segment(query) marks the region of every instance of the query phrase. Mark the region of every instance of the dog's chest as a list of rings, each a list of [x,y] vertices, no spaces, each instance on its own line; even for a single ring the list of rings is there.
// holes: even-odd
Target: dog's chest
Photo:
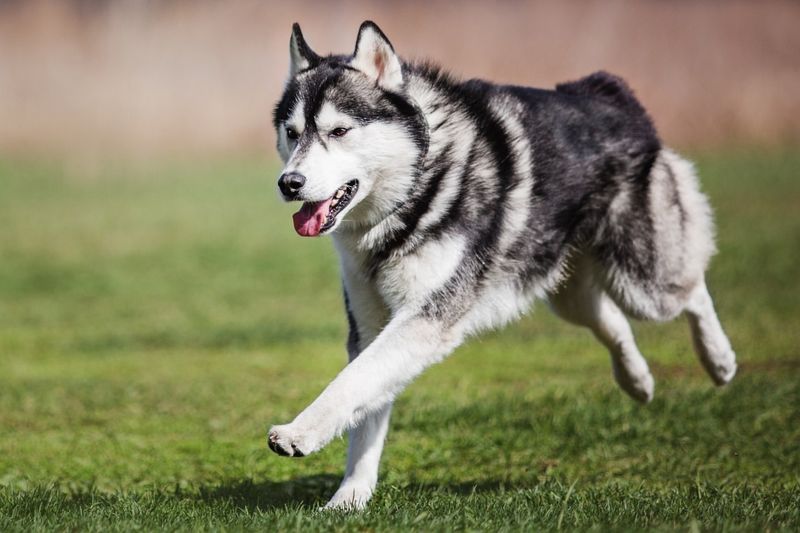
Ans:
[[[464,258],[465,239],[459,235],[426,242],[409,254],[388,259],[379,266],[375,278],[377,289],[389,309],[395,311],[406,306],[421,305],[434,293],[443,287],[456,273]]]
[[[395,255],[376,263],[373,253],[358,250],[358,239],[340,235],[335,239],[335,246],[339,254],[344,277],[352,284],[370,285],[366,291],[381,299],[383,305],[393,313],[407,306],[420,306],[455,275],[465,258],[465,250],[468,244],[463,234],[448,235],[422,243],[411,252]]]

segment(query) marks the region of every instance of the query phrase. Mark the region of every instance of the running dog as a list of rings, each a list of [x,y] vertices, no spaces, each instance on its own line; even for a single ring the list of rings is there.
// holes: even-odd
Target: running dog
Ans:
[[[441,360],[468,337],[518,318],[538,298],[546,300],[559,317],[590,329],[610,353],[614,377],[621,388],[639,402],[651,401],[655,384],[626,317],[666,322],[685,312],[699,359],[716,384],[729,383],[736,371],[735,355],[719,321],[703,277],[715,249],[712,213],[691,164],[661,143],[649,117],[624,80],[603,71],[549,90],[456,79],[435,65],[402,61],[378,26],[367,20],[359,29],[354,54],[320,56],[311,50],[296,23],[291,34],[289,79],[274,114],[278,150],[285,166],[277,184],[283,200],[303,202],[293,219],[295,231],[302,236],[331,235],[340,260],[349,331],[347,346],[350,362],[319,396],[290,423],[270,428],[268,446],[278,454],[299,457],[315,452],[349,429],[349,448],[345,477],[327,507],[363,508],[374,491],[393,400],[423,370]]]

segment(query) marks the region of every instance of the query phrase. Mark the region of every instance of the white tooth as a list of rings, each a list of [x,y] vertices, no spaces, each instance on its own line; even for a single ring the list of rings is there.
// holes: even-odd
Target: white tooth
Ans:
[[[336,191],[335,198],[340,198],[344,195],[344,191],[340,189]]]
[[[335,206],[338,202],[339,201],[338,199],[334,199],[331,203],[331,207]]]

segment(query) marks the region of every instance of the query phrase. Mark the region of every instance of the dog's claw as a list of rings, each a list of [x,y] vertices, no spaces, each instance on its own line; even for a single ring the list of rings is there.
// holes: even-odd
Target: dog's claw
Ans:
[[[268,445],[271,450],[279,455],[284,456],[291,456],[291,454],[286,451],[277,441],[277,434],[273,432],[274,433],[270,433],[268,440]]]
[[[295,443],[291,443],[289,450],[284,445],[279,442],[279,437],[277,431],[270,431],[268,438],[268,445],[271,450],[280,456],[293,457],[304,457],[305,455],[297,446]]]

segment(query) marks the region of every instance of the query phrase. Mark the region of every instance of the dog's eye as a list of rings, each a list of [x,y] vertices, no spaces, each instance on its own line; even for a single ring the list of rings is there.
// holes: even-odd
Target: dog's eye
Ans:
[[[294,128],[288,127],[287,126],[286,132],[287,138],[291,140],[295,140],[298,138],[298,134],[296,130]]]
[[[331,136],[336,137],[341,137],[345,135],[349,130],[349,129],[341,127],[340,127],[333,129],[330,133]]]

